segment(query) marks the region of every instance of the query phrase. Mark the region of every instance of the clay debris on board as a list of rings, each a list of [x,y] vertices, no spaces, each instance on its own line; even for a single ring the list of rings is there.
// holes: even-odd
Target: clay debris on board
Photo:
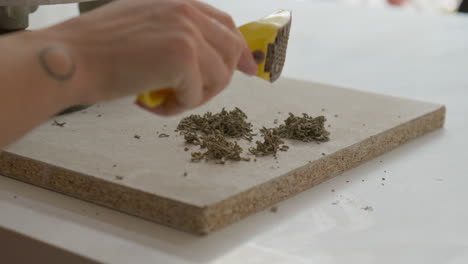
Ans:
[[[191,153],[192,161],[211,160],[219,164],[223,164],[227,161],[250,161],[250,158],[243,156],[244,149],[238,144],[238,140],[246,140],[250,143],[257,134],[253,133],[252,124],[248,121],[248,117],[242,110],[238,108],[228,111],[223,108],[219,113],[208,112],[202,115],[191,115],[182,119],[179,123],[176,131],[183,135],[186,144],[199,146],[200,150]],[[326,119],[324,116],[312,117],[305,113],[300,116],[289,113],[288,117],[283,123],[276,127],[270,128],[264,127],[259,131],[262,139],[255,142],[255,146],[249,148],[248,152],[256,157],[272,155],[276,158],[278,151],[286,151],[290,148],[285,143],[283,139],[297,140],[305,142],[315,142],[319,143],[328,141],[330,133],[325,128]],[[279,123],[275,120],[274,124]]]

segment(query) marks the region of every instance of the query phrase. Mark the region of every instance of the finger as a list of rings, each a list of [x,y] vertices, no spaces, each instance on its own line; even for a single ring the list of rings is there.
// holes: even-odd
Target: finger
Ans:
[[[247,74],[252,75],[256,75],[258,71],[258,67],[254,59],[251,51],[245,42],[245,45],[242,51],[242,53],[237,66],[238,66],[239,70]]]
[[[232,73],[233,75],[233,70],[226,65],[218,51],[213,48],[206,40],[201,40],[200,45],[201,47],[199,55],[200,74],[203,81],[203,95],[200,101],[197,106],[201,105],[205,103],[212,98],[218,94],[227,86],[231,79]]]
[[[193,1],[193,4],[209,17],[215,19],[230,31],[235,34],[238,38],[241,44],[242,51],[237,63],[238,68],[245,73],[252,75],[256,74],[258,70],[257,65],[247,44],[243,36],[235,25],[234,21],[232,19],[228,14],[209,5],[198,1]],[[216,46],[230,46],[225,40],[220,43]]]
[[[185,80],[178,89],[179,92],[170,97],[168,97],[164,104],[149,111],[161,115],[173,115],[178,114],[186,110],[194,108],[204,104],[222,91],[231,80],[232,72],[228,70],[220,56],[205,40],[201,39],[199,43],[199,70],[194,72],[194,76],[185,79]],[[193,91],[195,89],[201,91],[201,95],[194,100]],[[186,102],[190,100],[190,104]]]
[[[181,31],[174,35],[175,40],[174,43],[177,44],[178,50],[176,56],[180,57],[176,60],[179,62],[177,67],[180,77],[172,87],[175,93],[175,97],[169,97],[170,101],[176,101],[176,103],[168,103],[161,106],[163,108],[170,108],[178,106],[184,108],[184,110],[196,107],[203,98],[203,93],[204,79],[202,78],[202,74],[200,62],[200,53],[204,53],[205,47],[204,40],[197,26],[192,23],[189,19],[180,19],[178,27]]]
[[[178,103],[174,98],[168,98],[163,104],[157,107],[153,108],[148,107],[140,102],[136,100],[135,104],[151,113],[164,116],[171,116],[176,115],[182,113],[185,109],[180,105]]]
[[[207,15],[215,19],[222,24],[232,31],[235,32],[239,32],[231,16],[224,12],[208,4],[198,1],[194,0],[193,3],[194,5]]]
[[[226,45],[226,39],[235,39],[234,35],[223,27],[220,26],[218,22],[213,23],[213,19],[211,19],[199,11],[194,11],[195,13],[190,21],[184,23],[194,23],[195,28],[191,28],[184,26],[191,30],[194,37],[194,41],[197,45],[198,65],[199,75],[192,78],[201,77],[200,81],[203,88],[203,95],[196,106],[200,105],[200,102],[205,102],[220,92],[230,81],[236,64],[241,52],[231,45]],[[213,37],[207,37],[207,35],[217,35]],[[233,57],[237,59],[231,59]]]
[[[195,9],[195,13],[192,18],[193,21],[197,26],[201,33],[203,37],[209,45],[219,53],[227,67],[234,72],[240,57],[243,46],[243,41],[237,34],[233,32],[214,18],[210,17],[204,13],[197,9]]]
[[[183,76],[180,83],[174,88],[174,93],[172,93],[168,96],[163,104],[153,109],[146,109],[156,114],[169,116],[178,114],[186,110],[191,109],[199,105],[204,99],[204,82],[199,59],[195,57],[196,61],[185,63],[182,70]],[[203,52],[204,48],[197,48],[198,53]],[[197,47],[201,45],[198,43]]]

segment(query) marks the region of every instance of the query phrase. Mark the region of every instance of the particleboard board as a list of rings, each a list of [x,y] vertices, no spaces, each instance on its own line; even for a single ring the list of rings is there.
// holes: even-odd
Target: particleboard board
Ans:
[[[263,126],[272,127],[274,119],[284,120],[289,112],[297,114],[305,112],[314,116],[325,114],[330,125],[331,141],[321,144],[286,141],[290,148],[288,152],[278,154],[278,161],[271,157],[257,158],[257,162],[235,162],[224,165],[203,162],[197,163],[190,162],[190,152],[184,152],[183,138],[173,131],[181,117],[163,118],[146,113],[132,104],[133,97],[101,105],[97,105],[84,111],[55,119],[66,123],[64,127],[54,126],[52,119],[0,154],[0,174],[27,182],[138,216],[182,230],[198,234],[206,234],[243,218],[324,181],[402,144],[411,139],[443,126],[445,114],[444,106],[323,85],[286,79],[279,80],[272,84],[256,78],[245,77],[237,74],[227,90],[208,104],[194,112],[219,111],[223,106],[230,110],[237,106],[245,111],[256,128]],[[159,138],[157,132],[170,134],[169,138]],[[191,152],[199,147],[190,147]]]

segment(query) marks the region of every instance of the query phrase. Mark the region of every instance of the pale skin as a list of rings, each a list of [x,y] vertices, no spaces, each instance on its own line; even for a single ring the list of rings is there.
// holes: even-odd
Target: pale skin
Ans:
[[[248,47],[229,15],[206,4],[191,0],[120,0],[60,24],[42,30],[5,35],[0,37],[0,118],[0,149],[12,143],[52,116],[69,106],[81,104],[88,105],[141,93],[145,91],[172,88],[175,94],[159,107],[147,110],[160,115],[175,115],[202,105],[218,94],[229,84],[234,71],[238,69],[249,75],[254,75],[257,69]]]

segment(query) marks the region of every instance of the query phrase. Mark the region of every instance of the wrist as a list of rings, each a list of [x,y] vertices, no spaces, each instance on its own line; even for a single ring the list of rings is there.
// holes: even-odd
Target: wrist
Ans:
[[[88,87],[91,87],[92,79],[88,71],[79,49],[68,39],[62,34],[51,29],[46,29],[26,33],[19,35],[19,42],[26,43],[25,48],[32,49],[32,64],[36,66],[38,74],[51,90],[51,95],[56,102],[64,104],[60,107],[68,107],[72,105],[91,104]]]

